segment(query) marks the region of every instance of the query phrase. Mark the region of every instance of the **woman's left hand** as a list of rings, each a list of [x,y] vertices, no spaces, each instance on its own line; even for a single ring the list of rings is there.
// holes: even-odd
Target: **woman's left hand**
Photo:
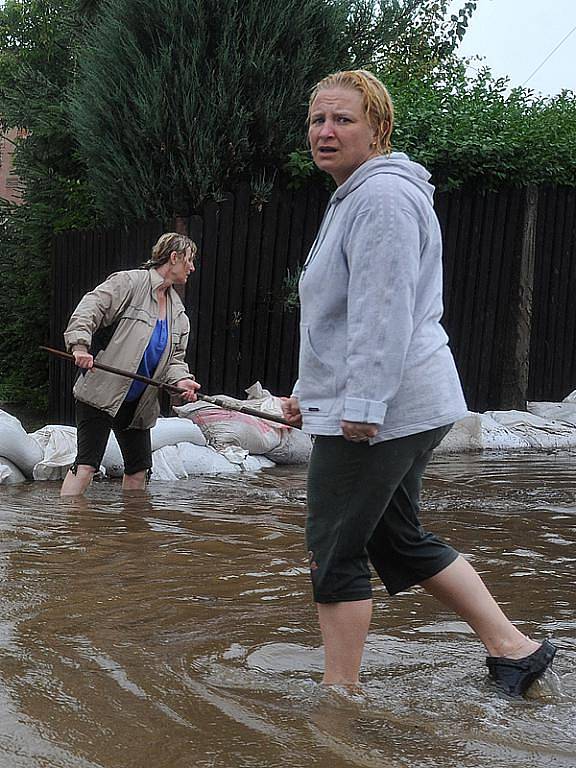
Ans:
[[[369,441],[369,438],[375,437],[378,431],[378,424],[346,421],[341,421],[341,427],[344,438],[350,441],[357,442]]]
[[[200,388],[200,384],[194,380],[187,378],[178,381],[176,386],[183,390],[178,396],[187,402],[195,402],[197,399],[196,391]]]

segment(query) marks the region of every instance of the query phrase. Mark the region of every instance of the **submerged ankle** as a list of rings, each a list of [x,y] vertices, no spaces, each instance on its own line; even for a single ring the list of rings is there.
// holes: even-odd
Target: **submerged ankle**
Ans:
[[[513,659],[520,659],[530,655],[535,652],[539,648],[541,644],[533,640],[527,636],[523,636],[512,640],[504,640],[494,644],[488,650],[491,656],[502,657]]]

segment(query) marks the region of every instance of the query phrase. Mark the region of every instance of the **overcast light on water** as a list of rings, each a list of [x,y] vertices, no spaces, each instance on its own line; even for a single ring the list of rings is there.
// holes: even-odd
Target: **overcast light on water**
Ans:
[[[362,695],[348,696],[320,687],[322,650],[309,590],[303,535],[305,512],[305,468],[279,467],[253,474],[199,478],[175,484],[152,483],[147,494],[123,495],[118,481],[97,482],[83,500],[59,500],[57,483],[31,483],[0,488],[1,593],[0,646],[0,768],[139,768],[143,766],[224,768],[293,766],[415,768],[538,768],[576,765],[576,548],[575,454],[438,456],[429,467],[423,505],[423,522],[461,549],[481,573],[512,619],[535,638],[551,636],[560,648],[552,674],[532,690],[529,700],[514,703],[498,696],[487,684],[483,649],[467,627],[418,589],[390,599],[381,588],[376,589],[374,619],[365,657]]]

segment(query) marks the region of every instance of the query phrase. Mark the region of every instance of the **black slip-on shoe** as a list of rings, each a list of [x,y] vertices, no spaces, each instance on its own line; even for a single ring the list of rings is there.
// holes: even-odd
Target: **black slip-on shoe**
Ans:
[[[527,657],[516,659],[512,659],[505,657],[494,657],[490,656],[486,658],[489,674],[498,689],[511,697],[519,698],[523,696],[535,680],[542,676],[551,665],[557,649],[550,641],[544,640],[539,649]]]

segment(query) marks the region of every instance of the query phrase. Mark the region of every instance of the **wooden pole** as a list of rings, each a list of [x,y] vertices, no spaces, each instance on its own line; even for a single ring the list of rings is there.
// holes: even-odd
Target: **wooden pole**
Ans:
[[[516,273],[511,301],[508,329],[508,347],[503,371],[500,408],[504,410],[526,410],[529,375],[532,319],[534,273],[536,245],[536,231],[538,211],[538,189],[534,186],[527,186],[525,194],[524,218],[520,251],[518,256]]]
[[[229,403],[217,397],[197,393],[197,399],[224,409],[238,412],[293,428],[295,427],[282,417],[255,409],[248,406]],[[188,391],[174,385],[167,384],[145,376],[120,369],[94,361],[93,367],[110,373],[132,379],[164,390],[174,395],[180,395]],[[40,345],[41,349],[68,361],[74,362],[74,356],[64,351]]]

